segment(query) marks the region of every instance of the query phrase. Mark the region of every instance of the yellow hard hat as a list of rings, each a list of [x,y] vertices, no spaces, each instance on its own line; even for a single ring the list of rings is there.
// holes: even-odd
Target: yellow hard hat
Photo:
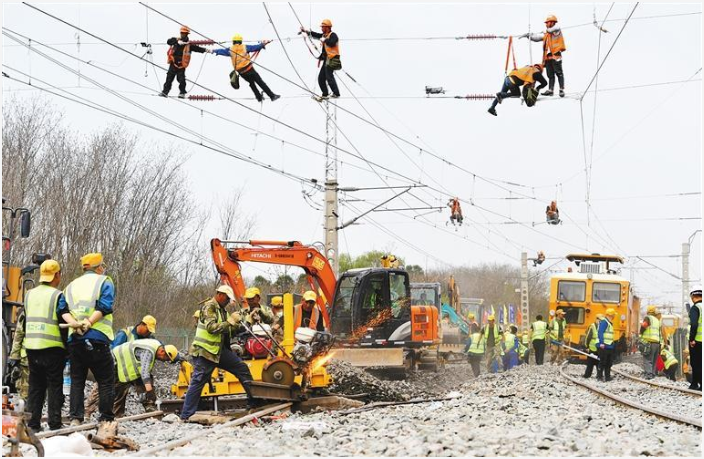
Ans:
[[[83,268],[91,268],[100,266],[103,262],[103,257],[101,253],[89,253],[81,257],[80,261]]]
[[[317,299],[317,295],[314,291],[308,290],[303,295],[303,300],[307,302],[308,301],[316,301]]]
[[[251,288],[247,288],[247,289],[244,296],[245,299],[251,299],[258,295],[262,296],[261,295],[260,290],[256,287],[249,287]]]
[[[282,296],[276,296],[272,298],[271,305],[273,307],[280,306],[278,307],[283,306],[283,300]]]
[[[59,263],[55,260],[48,259],[43,262],[40,267],[40,282],[50,282],[53,280],[56,273],[60,272],[60,267]]]
[[[566,312],[562,309],[557,309],[556,312],[556,314],[564,315],[565,313]]]
[[[470,320],[474,320],[476,318],[475,314],[471,313],[468,314],[468,319]]]
[[[332,23],[330,19],[323,19],[321,23],[321,27],[323,26],[332,27]]]
[[[487,319],[487,320],[492,321],[490,320],[495,320],[495,316],[496,315],[492,314],[488,316]]]
[[[195,311],[192,317],[199,319],[200,317],[200,313],[201,315],[200,309],[199,309]]]
[[[546,18],[545,23],[550,22],[558,22],[557,17],[554,15],[550,15]]]
[[[605,311],[605,315],[608,316],[614,316],[616,315],[616,311],[612,308],[609,308]]]
[[[230,300],[234,300],[235,296],[233,291],[231,287],[227,285],[220,285],[216,290],[216,292],[218,292],[226,294]]]
[[[232,40],[233,42],[236,41],[242,42],[243,40],[243,38],[241,34],[235,34],[234,36],[233,34]]]
[[[156,321],[155,317],[154,317],[150,315],[145,315],[142,320],[142,321],[147,327],[150,333],[155,333],[156,331],[156,325],[157,321]]]
[[[657,313],[657,309],[655,305],[649,305],[647,308],[647,313],[649,314],[653,314]]]
[[[166,353],[169,357],[172,362],[175,360],[178,355],[178,349],[173,345],[164,345],[164,349]]]
[[[595,319],[602,320],[605,318],[604,314],[597,314]]]

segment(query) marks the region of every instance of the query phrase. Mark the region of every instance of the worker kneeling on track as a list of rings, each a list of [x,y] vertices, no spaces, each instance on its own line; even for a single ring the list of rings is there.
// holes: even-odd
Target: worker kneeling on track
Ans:
[[[232,288],[226,285],[221,285],[216,290],[215,296],[203,303],[199,320],[190,353],[193,357],[193,371],[180,416],[181,420],[186,421],[196,412],[203,388],[211,376],[212,372],[216,367],[228,371],[238,378],[247,395],[248,405],[251,409],[259,405],[251,393],[250,384],[253,378],[248,367],[239,356],[230,349],[231,338],[239,331],[243,318],[241,313],[236,311],[228,316],[226,308],[235,298]]]
[[[513,70],[505,78],[501,91],[496,94],[496,97],[487,112],[497,117],[496,106],[506,98],[513,97],[521,97],[521,92],[520,88],[525,85],[533,85],[536,81],[541,84],[534,90],[538,92],[548,84],[542,74],[543,67],[542,64],[535,64]]]
[[[672,352],[669,344],[665,345],[661,351],[661,355],[664,362],[665,372],[666,377],[672,381],[676,381],[676,375],[679,362]]]

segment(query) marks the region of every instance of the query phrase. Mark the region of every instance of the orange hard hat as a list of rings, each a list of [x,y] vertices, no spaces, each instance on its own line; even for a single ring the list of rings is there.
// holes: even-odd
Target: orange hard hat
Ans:
[[[186,26],[182,26],[180,29],[180,32],[183,33],[189,34],[190,33],[190,29]]]
[[[545,23],[550,22],[558,22],[557,17],[554,15],[550,15],[546,18]]]
[[[321,27],[323,26],[332,27],[332,23],[331,20],[327,19],[323,19],[321,23]]]

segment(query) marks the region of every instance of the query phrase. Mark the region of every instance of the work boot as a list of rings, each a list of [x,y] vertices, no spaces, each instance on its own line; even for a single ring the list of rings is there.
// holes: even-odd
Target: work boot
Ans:
[[[314,96],[314,99],[319,102],[321,102],[324,100],[330,99],[328,94],[324,94],[320,96]]]
[[[340,95],[338,94],[334,94],[330,97],[332,98],[336,98],[335,99],[340,97]]]
[[[565,93],[564,89],[560,89],[559,92],[559,96],[561,97],[565,97]]]
[[[281,97],[280,95],[274,94],[270,96],[271,101],[275,101]]]
[[[492,114],[494,116],[498,116],[496,111],[494,107],[488,109],[488,113]]]
[[[547,96],[552,96],[554,95],[554,91],[551,89],[549,89],[545,91],[540,95]]]
[[[81,420],[77,419],[72,419],[70,423],[70,425],[71,427],[78,426],[82,425],[83,422]]]
[[[164,92],[161,92],[159,95],[159,96],[167,98],[165,97],[169,97],[167,96],[169,95]]]
[[[181,99],[185,99],[186,97],[186,93],[179,93],[178,98]]]

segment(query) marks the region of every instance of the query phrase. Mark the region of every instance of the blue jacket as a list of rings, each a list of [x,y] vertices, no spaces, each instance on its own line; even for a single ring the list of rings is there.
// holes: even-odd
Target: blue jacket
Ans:
[[[246,49],[248,53],[259,51],[266,46],[261,43],[253,45],[246,45]],[[224,56],[231,56],[230,48],[221,48],[213,51],[213,54]]]
[[[607,329],[607,325],[611,323],[607,320],[609,319],[605,319],[601,321],[600,320],[598,331],[598,340],[597,347],[600,348],[601,344],[604,344],[604,333]],[[614,349],[615,347],[615,342],[609,345],[605,345],[604,349]]]
[[[112,280],[108,277],[102,285],[100,295],[95,309],[99,311],[105,316],[113,313],[113,308],[115,297],[115,288]],[[68,339],[69,342],[76,341],[80,341],[88,339],[99,342],[110,343],[110,339],[103,333],[91,328],[88,332],[81,336],[75,333],[71,334]],[[64,299],[62,308],[61,298],[57,307],[59,314],[69,313],[70,312],[67,304]],[[83,275],[89,275],[93,271],[88,271]]]

